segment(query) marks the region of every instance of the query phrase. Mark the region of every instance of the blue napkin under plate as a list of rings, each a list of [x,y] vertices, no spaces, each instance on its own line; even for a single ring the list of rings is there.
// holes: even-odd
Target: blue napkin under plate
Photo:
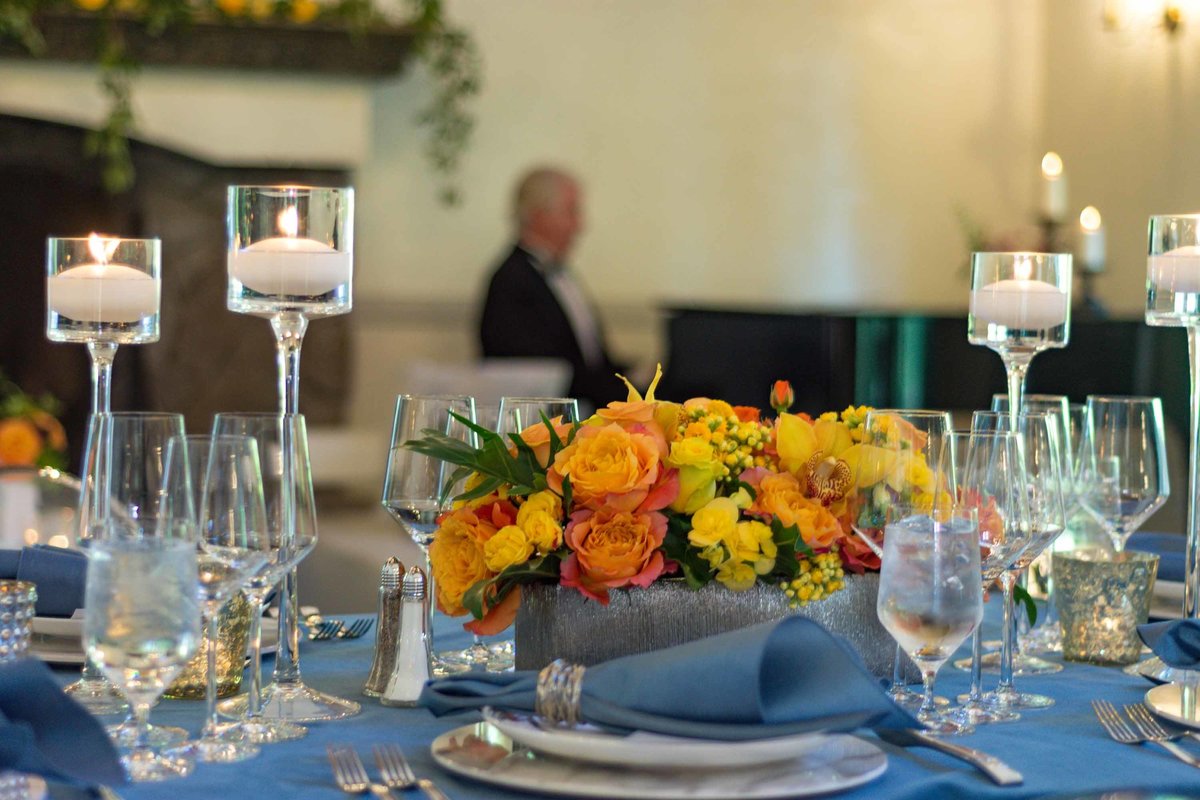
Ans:
[[[916,720],[893,703],[848,644],[808,618],[793,616],[665,649],[619,658],[587,668],[582,681],[581,714],[587,722],[615,731],[639,730],[684,737],[729,740],[750,740],[814,731],[846,731],[864,727],[920,727]],[[537,671],[506,673],[461,673],[427,683],[418,702],[437,716],[489,706],[509,711],[535,711]]]
[[[1141,639],[1164,663],[1173,668],[1185,670],[1200,670],[1200,620],[1192,619],[1180,619],[1161,622],[1150,623],[1138,626],[1138,632]]]
[[[39,616],[71,617],[77,608],[83,608],[87,566],[87,558],[84,553],[46,545],[36,545],[18,550],[0,549],[0,579],[15,579],[36,583],[38,596],[34,612]]]
[[[59,687],[48,668],[36,659],[26,659],[0,666],[0,771],[9,770],[40,775],[48,780],[65,782],[82,788],[94,784],[121,784],[127,779],[104,727],[81,706],[67,696]]]
[[[1185,557],[1186,535],[1176,533],[1138,531],[1131,536],[1126,545],[1126,549],[1158,554],[1160,560],[1157,570],[1157,580],[1180,582],[1185,581]]]

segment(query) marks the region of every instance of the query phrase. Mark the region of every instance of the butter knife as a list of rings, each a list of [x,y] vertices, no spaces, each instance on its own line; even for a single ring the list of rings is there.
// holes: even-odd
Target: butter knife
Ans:
[[[977,768],[995,783],[1002,786],[1017,785],[1023,783],[1023,775],[999,759],[981,751],[955,744],[914,729],[883,729],[875,731],[878,737],[886,742],[903,747],[916,746],[927,747],[947,754],[964,761]]]

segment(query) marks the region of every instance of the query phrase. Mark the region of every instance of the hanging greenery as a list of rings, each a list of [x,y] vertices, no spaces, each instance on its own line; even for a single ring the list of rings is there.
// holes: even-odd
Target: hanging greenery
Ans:
[[[104,185],[114,193],[129,190],[135,178],[128,141],[137,126],[130,97],[140,64],[137,43],[174,34],[185,35],[191,29],[212,23],[246,26],[319,27],[349,33],[359,45],[375,32],[400,30],[381,16],[369,0],[335,0],[327,4],[312,0],[0,0],[0,40],[15,41],[32,56],[48,55],[42,24],[49,15],[87,16],[95,24],[98,37],[94,51],[102,89],[109,101],[109,112],[104,122],[87,138],[87,153],[102,160]],[[439,198],[448,205],[458,204],[462,194],[455,177],[475,124],[468,104],[481,88],[482,62],[471,36],[445,18],[443,0],[407,0],[412,12],[412,21],[402,28],[411,35],[411,46],[436,82],[433,100],[420,114],[417,121],[428,131],[427,158],[440,179]]]

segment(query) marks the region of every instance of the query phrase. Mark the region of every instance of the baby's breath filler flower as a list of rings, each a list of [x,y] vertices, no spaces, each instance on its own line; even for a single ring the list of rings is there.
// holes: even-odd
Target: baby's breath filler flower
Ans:
[[[823,599],[829,595],[844,588],[844,573],[840,557],[836,549],[825,553],[799,559],[800,571],[796,578],[789,582],[781,583],[781,587],[788,598],[790,608],[797,608],[805,606],[809,603]]]

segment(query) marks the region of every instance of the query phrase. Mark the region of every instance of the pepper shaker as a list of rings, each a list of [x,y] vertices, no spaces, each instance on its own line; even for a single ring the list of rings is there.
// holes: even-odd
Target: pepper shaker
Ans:
[[[432,676],[432,650],[427,624],[427,580],[424,571],[418,566],[412,566],[403,579],[401,595],[400,633],[396,644],[393,671],[380,700],[384,706],[415,707],[425,682]]]
[[[377,632],[372,666],[362,692],[366,696],[379,697],[386,687],[393,669],[400,624],[401,602],[401,577],[405,571],[403,563],[393,556],[388,558],[381,570],[376,624],[375,628]]]

